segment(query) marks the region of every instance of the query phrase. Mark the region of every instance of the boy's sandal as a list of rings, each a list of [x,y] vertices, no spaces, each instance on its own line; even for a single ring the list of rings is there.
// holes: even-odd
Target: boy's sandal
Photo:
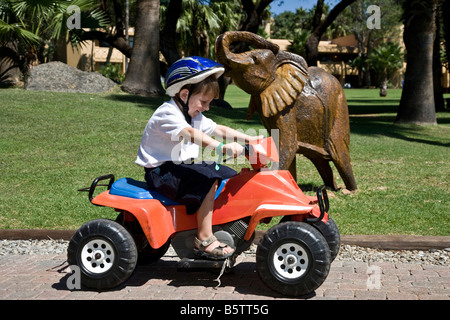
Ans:
[[[195,246],[194,251],[195,255],[196,255],[202,258],[214,260],[223,260],[233,255],[235,250],[225,255],[223,249],[229,246],[225,243],[221,243],[215,248],[210,252],[205,252],[205,249],[215,241],[219,240],[214,236],[214,235],[209,238],[205,240],[199,240],[196,236],[195,239]]]

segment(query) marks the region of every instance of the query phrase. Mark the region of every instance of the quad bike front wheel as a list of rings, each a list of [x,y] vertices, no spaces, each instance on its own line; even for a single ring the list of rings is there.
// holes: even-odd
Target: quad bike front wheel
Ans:
[[[133,272],[137,262],[137,250],[132,237],[124,227],[114,221],[103,219],[96,219],[88,222],[79,228],[70,240],[68,248],[68,261],[69,265],[76,265],[80,268],[81,282],[84,286],[100,290],[113,288],[126,281]]]
[[[340,233],[338,228],[336,224],[333,219],[329,216],[327,223],[320,221],[312,223],[312,226],[319,230],[326,240],[330,250],[330,256],[332,262],[336,258],[339,252],[340,246]]]
[[[261,240],[258,246],[256,255],[257,271],[262,281],[271,289],[287,296],[303,296],[311,293],[323,283],[328,275],[331,263],[330,252],[327,242],[320,232],[315,228],[307,223],[291,221],[278,224],[267,231]]]

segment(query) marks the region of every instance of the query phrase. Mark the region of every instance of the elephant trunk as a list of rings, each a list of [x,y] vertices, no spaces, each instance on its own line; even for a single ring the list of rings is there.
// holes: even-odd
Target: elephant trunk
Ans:
[[[240,42],[249,43],[257,49],[267,49],[271,50],[275,54],[277,54],[279,50],[279,46],[253,33],[244,31],[230,31],[218,36],[215,43],[215,47],[216,57],[218,61],[228,67],[232,64],[242,64],[243,60],[245,60],[240,53],[233,53],[230,48],[231,45],[236,42]]]

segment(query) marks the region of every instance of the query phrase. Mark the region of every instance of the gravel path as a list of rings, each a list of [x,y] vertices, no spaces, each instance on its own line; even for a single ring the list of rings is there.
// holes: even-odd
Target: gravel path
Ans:
[[[382,250],[349,245],[342,245],[336,260],[362,262],[381,262],[404,263],[411,263],[433,265],[450,265],[450,248],[442,250]],[[60,240],[0,240],[0,256],[9,255],[32,255],[39,254],[43,255],[48,254],[65,254],[67,251],[68,241]],[[242,254],[249,256],[256,254],[256,245],[252,245],[250,249]],[[166,254],[168,256],[176,256],[171,247]]]

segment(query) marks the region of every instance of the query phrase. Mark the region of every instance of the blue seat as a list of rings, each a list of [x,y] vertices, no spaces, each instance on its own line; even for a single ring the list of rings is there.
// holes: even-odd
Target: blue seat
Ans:
[[[181,204],[170,199],[165,196],[154,190],[150,190],[145,182],[141,181],[137,181],[131,178],[121,178],[113,183],[110,190],[110,194],[113,195],[128,197],[136,199],[153,199],[158,200],[164,205],[179,205]]]
[[[149,189],[145,181],[138,181],[131,178],[121,178],[113,183],[110,190],[110,194],[119,196],[128,197],[136,199],[152,199],[159,200],[162,204],[167,206],[176,205],[181,205],[181,204],[168,198],[160,193],[154,190]],[[223,189],[228,179],[222,181],[216,193],[215,200]]]

